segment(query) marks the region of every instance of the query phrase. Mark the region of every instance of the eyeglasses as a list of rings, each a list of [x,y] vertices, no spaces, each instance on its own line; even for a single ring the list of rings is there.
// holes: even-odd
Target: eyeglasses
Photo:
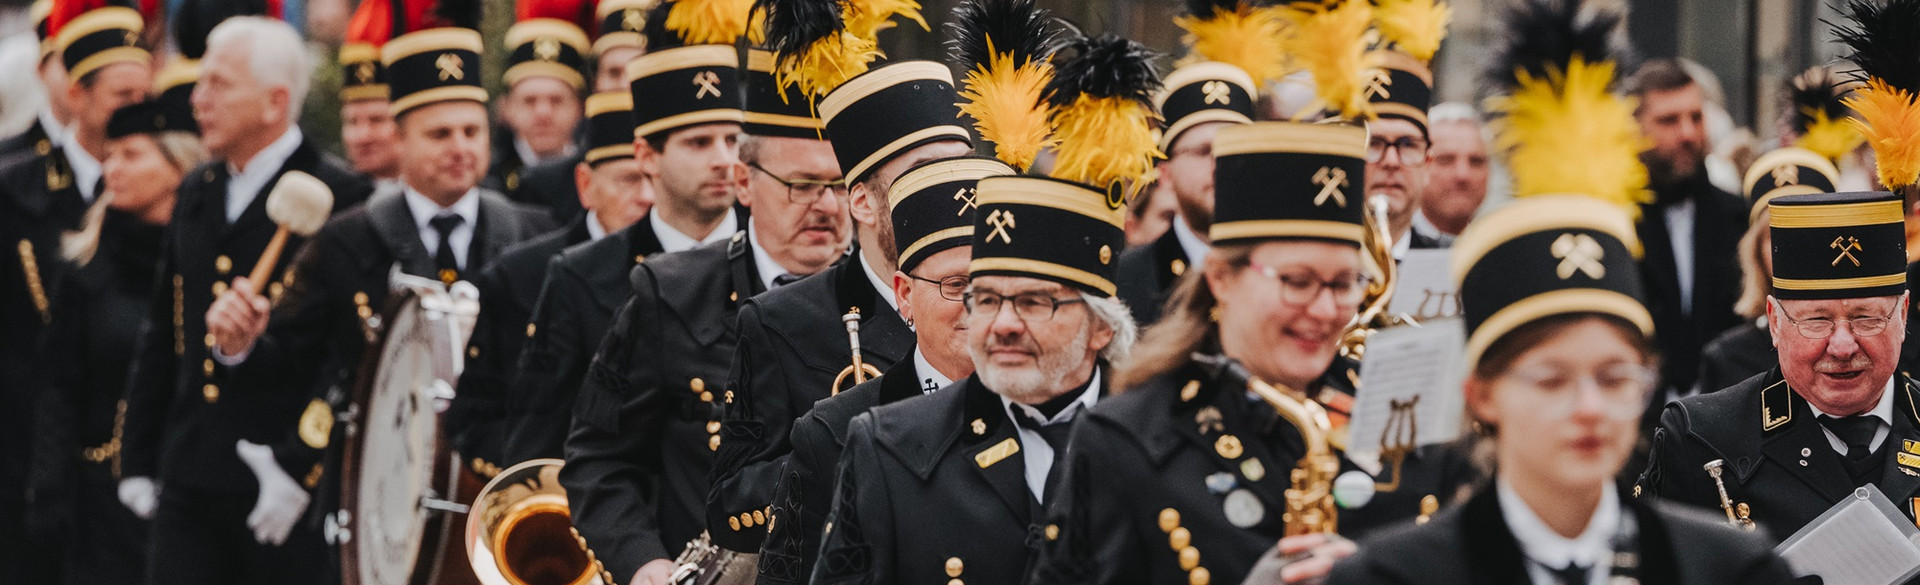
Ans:
[[[1322,290],[1327,291],[1335,303],[1341,305],[1356,304],[1362,300],[1367,286],[1371,279],[1365,274],[1331,280],[1322,280],[1309,275],[1280,274],[1277,268],[1262,264],[1249,262],[1249,266],[1262,275],[1279,282],[1281,301],[1293,305],[1310,305],[1319,295]]]
[[[1844,323],[1848,325],[1854,336],[1861,337],[1875,336],[1885,331],[1891,320],[1892,309],[1886,317],[1865,317],[1849,319],[1811,318],[1802,320],[1793,318],[1776,299],[1775,305],[1790,324],[1792,324],[1803,337],[1811,339],[1823,339],[1832,336],[1837,330],[1839,324]]]
[[[909,273],[905,273],[910,279],[937,285],[941,297],[949,301],[961,302],[965,300],[967,288],[971,281],[970,276],[964,275],[954,275],[938,280],[923,278]]]
[[[1003,306],[1011,306],[1016,316],[1026,323],[1036,323],[1049,321],[1061,306],[1086,302],[1081,298],[1076,297],[1064,298],[1056,298],[1047,293],[1035,292],[1006,296],[990,292],[975,291],[964,294],[963,299],[969,317],[991,319],[999,314]]]
[[[1637,364],[1621,363],[1603,367],[1591,373],[1579,373],[1567,368],[1551,366],[1538,366],[1516,369],[1503,377],[1521,387],[1532,401],[1539,403],[1535,413],[1548,420],[1569,416],[1578,409],[1583,391],[1590,388],[1599,396],[1601,415],[1614,420],[1629,420],[1642,416],[1658,376],[1653,369]]]
[[[1369,138],[1365,159],[1367,163],[1377,163],[1384,159],[1386,151],[1390,149],[1398,151],[1401,162],[1409,166],[1417,166],[1426,163],[1429,144],[1428,140],[1412,137],[1403,137],[1390,142],[1381,138]]]
[[[760,166],[756,163],[748,163],[749,167],[767,175],[787,188],[787,199],[792,203],[798,205],[812,205],[828,192],[845,195],[847,191],[847,187],[842,180],[793,179],[783,178]]]

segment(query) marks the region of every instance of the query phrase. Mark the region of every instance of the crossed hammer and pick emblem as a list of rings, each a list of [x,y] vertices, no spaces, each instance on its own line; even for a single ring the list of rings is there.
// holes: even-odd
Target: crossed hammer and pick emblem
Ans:
[[[1563,280],[1570,278],[1576,273],[1585,273],[1587,277],[1598,280],[1605,275],[1605,266],[1600,262],[1604,255],[1604,249],[1591,235],[1566,233],[1558,237],[1551,245],[1551,254],[1560,261],[1556,269],[1557,276]]]
[[[1369,70],[1368,75],[1369,79],[1366,91],[1367,99],[1391,99],[1391,94],[1389,88],[1391,81],[1391,75],[1384,69],[1377,68]]]
[[[976,208],[974,190],[969,188],[961,188],[953,195],[952,199],[961,202],[962,206],[956,211],[956,216],[964,216],[968,210]]]
[[[1840,255],[1835,257],[1831,264],[1833,266],[1837,266],[1840,261],[1844,259],[1850,261],[1854,266],[1858,267],[1862,264],[1856,257],[1852,255],[1852,251],[1863,251],[1857,239],[1858,238],[1850,237],[1836,237],[1830,244],[1830,248],[1840,250]]]
[[[1343,190],[1349,183],[1346,171],[1342,168],[1327,166],[1318,170],[1313,177],[1312,182],[1321,187],[1314,200],[1315,206],[1324,206],[1327,200],[1332,199],[1341,208],[1346,207],[1346,199]]]
[[[1202,85],[1202,91],[1204,95],[1203,104],[1229,104],[1231,100],[1230,93],[1231,89],[1230,85],[1226,82],[1218,80],[1211,80]]]
[[[435,64],[439,72],[440,81],[455,80],[464,80],[464,63],[459,55],[452,53],[443,53],[436,59]]]
[[[1014,214],[1007,210],[993,210],[985,220],[992,228],[985,241],[990,242],[997,236],[1001,238],[1004,243],[1011,244],[1011,237],[1008,230],[1016,227]]]
[[[718,74],[712,71],[703,71],[693,77],[693,82],[697,87],[695,99],[701,99],[705,97],[709,94],[716,98],[721,96],[721,91],[718,86],[720,82],[720,78]]]
[[[1771,177],[1776,186],[1783,186],[1799,184],[1799,166],[1790,163],[1786,163],[1778,166],[1771,170]]]

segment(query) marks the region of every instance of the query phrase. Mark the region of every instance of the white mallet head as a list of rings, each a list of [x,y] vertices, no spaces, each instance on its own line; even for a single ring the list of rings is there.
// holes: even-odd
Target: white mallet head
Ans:
[[[329,217],[333,202],[333,194],[326,184],[309,174],[291,169],[282,175],[267,196],[266,211],[269,218],[278,225],[297,235],[310,236],[320,228]]]

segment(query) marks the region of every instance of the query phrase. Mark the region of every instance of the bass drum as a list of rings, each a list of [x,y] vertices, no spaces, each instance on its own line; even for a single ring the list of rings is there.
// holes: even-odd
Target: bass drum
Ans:
[[[442,429],[442,414],[452,399],[463,364],[462,355],[478,313],[477,290],[463,281],[449,288],[436,281],[396,273],[385,310],[367,326],[374,334],[343,420],[348,421],[342,464],[341,508],[332,522],[341,555],[343,582],[347,585],[444,585],[477,583],[459,541],[467,503],[478,492],[479,482],[465,474]]]

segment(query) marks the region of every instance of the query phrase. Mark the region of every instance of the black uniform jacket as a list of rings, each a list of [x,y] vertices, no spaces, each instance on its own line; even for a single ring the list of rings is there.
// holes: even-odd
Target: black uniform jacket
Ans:
[[[1122,253],[1118,262],[1116,284],[1118,295],[1127,306],[1138,324],[1145,327],[1157,321],[1168,296],[1179,277],[1190,268],[1187,257],[1173,229],[1169,228],[1164,234],[1149,245],[1131,248]],[[1173,221],[1185,221],[1177,216]]]
[[[567,463],[560,473],[579,532],[612,574],[630,575],[649,560],[674,558],[707,526],[702,515],[717,428],[718,379],[724,375],[734,348],[734,317],[743,302],[762,288],[744,230],[725,241],[649,258],[632,270],[632,294],[605,338],[580,389],[574,423],[566,444]]]
[[[555,230],[511,246],[471,280],[479,293],[480,311],[468,342],[467,357],[457,386],[458,391],[446,415],[446,431],[464,460],[484,478],[516,462],[504,460],[505,424],[503,402],[514,377],[530,314],[539,294],[548,262],[565,248],[586,241],[590,235],[583,216],[573,220],[567,228]]]
[[[563,222],[584,217],[585,211],[580,202],[578,189],[575,179],[575,169],[584,159],[584,148],[580,153],[554,160],[536,164],[521,171],[516,189],[507,191],[507,196],[517,202],[540,207],[549,211],[556,222]]]
[[[276,458],[292,477],[308,479],[309,487],[318,481],[321,458],[335,441],[315,445],[290,432],[300,411],[315,399],[326,402],[337,411],[345,409],[368,342],[359,307],[366,306],[376,316],[385,309],[393,267],[412,275],[434,279],[436,270],[402,194],[383,194],[359,208],[328,221],[301,253],[286,298],[277,304],[266,334],[259,339],[245,361],[233,368],[221,368],[236,385],[254,392],[294,393],[300,396],[289,413],[274,421],[280,428],[274,449]],[[467,259],[467,272],[482,271],[508,247],[553,228],[543,211],[509,202],[500,194],[481,189],[479,217]],[[348,425],[333,425],[337,436]]]
[[[1182,565],[1183,548],[1192,547],[1215,583],[1239,583],[1262,554],[1285,535],[1286,490],[1306,448],[1300,434],[1268,405],[1249,398],[1244,386],[1235,387],[1192,364],[1099,403],[1075,431],[1061,498],[1049,505],[1049,522],[1058,527],[1058,538],[1046,544],[1034,583],[1186,583],[1192,568]],[[1376,494],[1363,508],[1337,510],[1340,533],[1353,537],[1418,516],[1422,498],[1431,495],[1444,504],[1472,480],[1467,462],[1445,446],[1430,446],[1410,454],[1400,470],[1399,486]],[[1323,387],[1350,393],[1355,362],[1337,358],[1320,382]],[[1169,509],[1191,538],[1176,548],[1168,537],[1174,530],[1161,522]],[[1228,507],[1258,511],[1238,517],[1245,527],[1229,521]],[[1342,457],[1342,472],[1357,469]]]
[[[1713,392],[1732,387],[1749,378],[1766,372],[1778,363],[1778,355],[1772,344],[1772,338],[1767,327],[1752,322],[1726,331],[1708,343],[1702,351],[1700,374],[1695,386],[1696,392]]]
[[[649,219],[644,219],[597,242],[570,247],[548,263],[540,292],[526,328],[527,341],[519,356],[511,391],[502,394],[505,420],[500,430],[506,440],[504,456],[508,464],[539,458],[562,458],[576,398],[594,355],[621,308],[633,294],[631,273],[635,265],[663,250]]]
[[[765,536],[765,525],[757,523],[736,528],[727,521],[770,507],[783,460],[791,452],[790,429],[793,422],[816,402],[829,396],[834,378],[852,362],[843,317],[850,309],[859,309],[861,349],[864,362],[882,371],[908,357],[915,337],[868,279],[857,248],[850,255],[828,270],[750,300],[739,310],[739,340],[728,374],[720,445],[706,507],[708,526],[717,545],[740,552],[758,552]]]
[[[895,364],[880,377],[818,402],[794,424],[791,433],[793,452],[786,460],[774,493],[772,515],[785,520],[768,524],[766,541],[762,546],[757,582],[770,585],[785,585],[806,583],[818,554],[822,529],[831,504],[836,470],[846,441],[847,430],[853,418],[875,407],[923,395],[925,389],[920,386],[914,360],[906,359]]]
[[[833,507],[827,517],[821,554],[812,571],[815,585],[846,583],[949,585],[955,578],[965,583],[1024,584],[1045,533],[1042,506],[1027,486],[1025,458],[1017,429],[1001,399],[974,376],[928,395],[877,407],[852,419],[838,469]]]
[[[25,130],[18,134],[13,135],[0,140],[0,162],[19,157],[44,156],[50,153],[54,147],[51,137],[37,116],[32,124]]]
[[[1671,233],[1667,230],[1666,213],[1669,204],[1644,205],[1637,230],[1646,254],[1641,264],[1647,295],[1647,307],[1652,314],[1663,359],[1663,384],[1682,390],[1692,387],[1698,372],[1702,346],[1722,332],[1739,325],[1743,319],[1732,311],[1740,292],[1741,272],[1737,259],[1738,242],[1747,229],[1747,205],[1743,199],[1713,187],[1701,172],[1697,179],[1669,189],[1688,191],[1683,196],[1694,200],[1693,219],[1691,313],[1684,313]]]
[[[1724,390],[1689,397],[1667,404],[1652,438],[1651,462],[1640,477],[1634,491],[1716,511],[1720,505],[1717,489],[1702,465],[1717,459],[1725,462],[1723,478],[1731,502],[1749,504],[1752,520],[1780,542],[1852,493],[1856,487],[1843,463],[1844,457],[1833,449],[1805,399],[1785,382],[1777,368]],[[1871,456],[1883,460],[1884,468],[1873,483],[1911,520],[1920,502],[1920,392],[1911,377],[1896,375],[1892,427],[1886,440]]]
[[[1432,521],[1422,526],[1405,525],[1361,542],[1358,553],[1337,564],[1327,582],[1334,585],[1361,584],[1451,585],[1456,584],[1531,584],[1522,550],[1506,524],[1496,492],[1487,486],[1464,504],[1436,515]],[[1724,584],[1733,585],[1794,583],[1786,562],[1774,555],[1765,539],[1733,530],[1711,514],[1655,499],[1623,498],[1622,511],[1634,515],[1638,532],[1638,583],[1689,585]]]
[[[254,490],[255,478],[236,455],[235,444],[240,438],[262,444],[280,441],[291,432],[307,390],[279,385],[233,388],[213,359],[204,317],[213,301],[234,278],[248,274],[279,227],[266,216],[265,205],[273,184],[263,187],[234,223],[226,221],[227,164],[215,161],[190,172],[181,186],[161,253],[158,276],[145,319],[139,356],[129,380],[127,417],[123,441],[123,473],[128,476],[156,477],[167,484],[227,493],[246,493]],[[280,170],[304,170],[328,185],[333,192],[335,217],[367,200],[373,184],[308,141],[301,143]],[[274,278],[266,287],[269,297],[284,298],[289,272],[306,238],[291,236],[274,268]]]

